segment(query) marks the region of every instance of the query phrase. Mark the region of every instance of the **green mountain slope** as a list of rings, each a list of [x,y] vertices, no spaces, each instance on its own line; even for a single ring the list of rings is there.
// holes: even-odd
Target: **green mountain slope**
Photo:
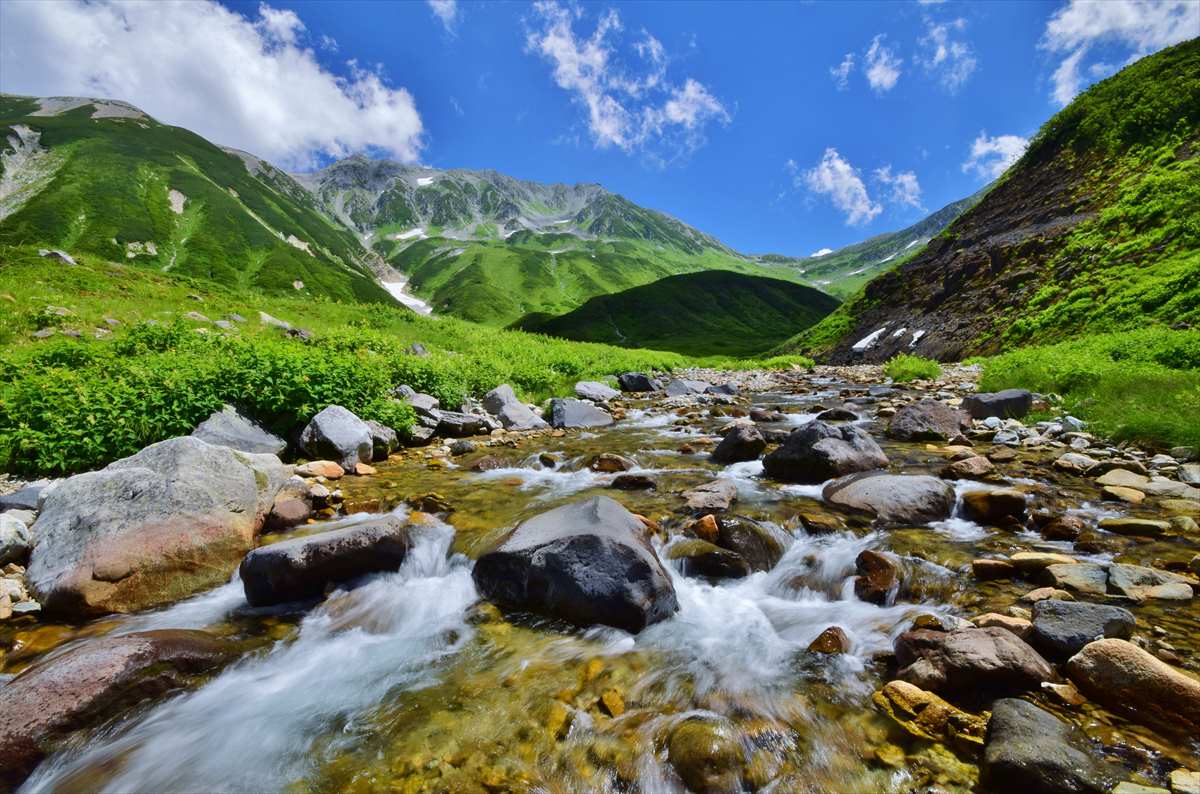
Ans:
[[[253,287],[267,291],[327,296],[344,300],[393,302],[368,269],[369,254],[351,231],[330,221],[310,195],[285,173],[250,155],[223,149],[186,130],[161,124],[130,105],[110,101],[60,98],[38,99],[1,95],[0,112],[0,244],[38,244],[208,279],[228,286]]]
[[[986,187],[975,194],[951,203],[904,229],[879,235],[819,257],[792,258],[775,254],[762,255],[755,258],[764,263],[785,265],[796,268],[806,281],[823,290],[843,299],[852,295],[874,277],[905,262],[960,215],[980,201],[988,189]]]
[[[1143,59],[1088,89],[1044,125],[1024,155],[981,200],[905,264],[875,279],[824,321],[779,348],[785,351],[810,351],[834,361],[884,360],[901,351],[949,360],[1031,344],[1043,344],[1090,333],[1156,325],[1185,326],[1200,323],[1200,40],[1194,39]]]
[[[832,312],[838,304],[837,299],[815,289],[786,281],[724,271],[708,271],[677,275],[617,293],[595,297],[569,313],[553,318],[530,317],[519,323],[523,329],[579,341],[601,342],[620,346],[673,351],[689,355],[750,355],[762,352]]]

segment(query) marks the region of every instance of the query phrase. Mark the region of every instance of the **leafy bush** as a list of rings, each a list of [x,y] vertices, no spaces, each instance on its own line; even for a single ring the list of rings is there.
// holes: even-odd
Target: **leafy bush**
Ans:
[[[939,378],[942,372],[940,365],[936,361],[918,356],[906,354],[898,354],[886,363],[883,368],[884,374],[896,382],[906,382],[920,379],[931,380]]]

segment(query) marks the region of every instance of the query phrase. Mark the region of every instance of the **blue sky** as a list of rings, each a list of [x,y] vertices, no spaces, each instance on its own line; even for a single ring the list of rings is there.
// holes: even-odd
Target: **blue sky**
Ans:
[[[104,94],[133,102],[159,118],[295,168],[310,168],[356,150],[440,167],[488,168],[535,181],[598,182],[640,204],[663,210],[747,252],[813,253],[904,226],[980,188],[1020,153],[1026,139],[1076,91],[1134,58],[1200,33],[1200,4],[1187,0],[1072,2],[637,3],[299,2],[152,3],[13,0],[0,5],[0,88],[25,94]],[[104,52],[89,53],[83,29],[112,33]]]

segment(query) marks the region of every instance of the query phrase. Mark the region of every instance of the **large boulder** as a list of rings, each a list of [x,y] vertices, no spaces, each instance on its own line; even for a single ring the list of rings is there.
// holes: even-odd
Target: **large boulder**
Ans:
[[[578,398],[603,403],[620,397],[621,392],[601,382],[595,381],[580,381],[575,384],[574,391]]]
[[[964,413],[934,399],[924,398],[898,410],[892,418],[887,430],[887,436],[904,441],[936,441],[947,440],[959,434],[969,426],[969,421]]]
[[[913,526],[949,518],[956,500],[953,488],[943,480],[928,475],[896,475],[867,472],[840,478],[827,484],[822,491],[822,498],[831,505],[845,510],[871,515],[881,526]]]
[[[1058,680],[1054,670],[1033,648],[1005,628],[990,627],[986,628],[964,628],[949,632],[922,629],[905,632],[896,639],[894,647],[899,668],[898,677],[924,689],[950,695],[977,696],[992,694],[1015,694],[1038,689],[1043,681]]]
[[[610,425],[614,422],[612,415],[589,402],[568,398],[555,398],[550,401],[551,425],[556,428],[575,428],[598,427]]]
[[[189,630],[163,630],[87,640],[76,648],[37,663],[0,688],[0,788],[14,789],[51,750],[58,739],[146,699],[161,696],[190,682],[192,676],[209,671],[224,661],[228,648],[205,632]]]
[[[246,555],[239,569],[247,600],[254,607],[318,597],[324,593],[328,585],[341,583],[370,573],[398,570],[412,545],[406,523],[394,514],[258,548]]]
[[[726,434],[711,454],[711,459],[718,463],[732,463],[756,460],[766,447],[766,442],[761,432],[751,423],[738,422]]]
[[[980,393],[963,398],[962,407],[972,419],[984,419],[989,417],[1010,418],[1022,418],[1028,414],[1033,404],[1033,395],[1030,391],[1021,389],[1008,389],[991,393]]]
[[[252,418],[243,414],[231,405],[226,405],[211,415],[193,430],[192,435],[210,444],[229,447],[244,452],[280,455],[286,450],[287,444],[285,440],[271,433]]]
[[[495,549],[479,557],[471,574],[482,596],[509,608],[524,609],[584,626],[604,624],[635,633],[672,615],[679,607],[669,575],[647,541],[643,521],[613,500],[602,496],[568,504],[539,515],[517,526]]]
[[[373,457],[373,442],[369,426],[355,414],[340,405],[330,405],[313,417],[301,433],[301,446],[305,454],[311,459],[328,459],[337,462],[346,471],[353,472],[358,463],[370,463]]]
[[[391,453],[399,449],[401,445],[396,431],[391,428],[373,420],[367,420],[366,422],[372,441],[372,461],[382,461],[387,459]]]
[[[31,532],[36,539],[27,576],[45,610],[73,617],[135,611],[177,600],[227,581],[239,560],[250,550],[279,489],[291,471],[275,455],[244,453],[187,436],[156,443],[99,471],[77,475],[62,482],[49,495]]]
[[[1120,607],[1110,605],[1052,599],[1046,599],[1034,603],[1032,611],[1032,644],[1053,661],[1064,661],[1098,638],[1115,637],[1128,640],[1137,625],[1132,613]]]
[[[511,387],[507,384],[503,384],[486,393],[482,400],[483,407],[497,418],[505,429],[518,430],[530,430],[548,428],[548,424],[517,398]]]
[[[1169,735],[1191,740],[1200,735],[1200,681],[1160,660],[1124,639],[1108,638],[1089,643],[1067,662],[1067,675],[1080,691],[1109,709]]]
[[[991,791],[1019,791],[1028,794],[1106,794],[1118,779],[1114,769],[1085,750],[1086,738],[1075,728],[1029,702],[1010,697],[995,702],[988,725],[983,768],[983,778]]]
[[[618,384],[621,391],[635,393],[651,392],[659,390],[661,386],[658,381],[643,373],[637,372],[629,372],[618,376]]]
[[[863,471],[883,468],[888,465],[888,459],[875,441],[864,431],[853,425],[834,426],[821,421],[811,421],[789,434],[781,445],[763,459],[764,472],[774,479],[804,483],[820,483],[832,478]]]

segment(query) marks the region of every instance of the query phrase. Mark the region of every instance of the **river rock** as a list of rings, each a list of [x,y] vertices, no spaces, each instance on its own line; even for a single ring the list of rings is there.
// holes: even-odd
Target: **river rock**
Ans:
[[[1136,722],[1150,726],[1168,735],[1190,740],[1200,735],[1200,681],[1165,663],[1135,645],[1122,639],[1110,638],[1089,643],[1068,661],[1066,670],[1070,679],[1084,694],[1113,711],[1125,715]]]
[[[254,607],[319,597],[328,587],[371,573],[398,570],[411,547],[409,531],[404,521],[393,514],[352,525],[260,547],[246,555],[239,569],[247,600]]]
[[[471,574],[482,596],[509,608],[525,609],[584,626],[599,624],[614,626],[634,633],[673,614],[679,607],[670,577],[646,540],[644,525],[638,518],[612,499],[600,496],[568,504],[539,515],[517,526],[495,549],[479,557]]]
[[[252,418],[240,412],[233,406],[227,404],[211,415],[193,430],[192,435],[210,444],[229,447],[244,452],[282,455],[288,446],[285,440],[271,433]]]
[[[357,463],[369,463],[373,456],[373,445],[370,429],[364,421],[342,406],[330,405],[313,417],[301,434],[301,446],[307,457],[333,460],[348,472],[353,472]]]
[[[29,552],[31,541],[27,524],[10,513],[1,513],[0,518],[0,565],[23,560]]]
[[[554,398],[550,402],[551,425],[556,428],[579,428],[608,426],[614,423],[612,415],[590,403],[568,398]]]
[[[880,605],[886,605],[892,601],[899,589],[899,568],[891,558],[877,551],[865,549],[856,558],[856,575],[854,583],[854,593],[860,600]]]
[[[578,398],[599,403],[604,403],[620,397],[621,392],[601,382],[595,381],[580,381],[575,384],[574,391]]]
[[[613,453],[601,453],[594,456],[589,463],[589,469],[596,472],[610,473],[623,472],[631,470],[637,466],[636,462],[630,458]]]
[[[763,459],[764,472],[773,479],[804,483],[820,483],[835,477],[882,468],[888,466],[888,459],[875,441],[864,431],[853,425],[835,426],[815,420],[805,424],[787,436],[782,445]]]
[[[963,511],[969,519],[982,523],[994,523],[1006,518],[1022,519],[1026,512],[1026,496],[1023,492],[1013,489],[994,489],[992,490],[968,491],[962,495]]]
[[[447,438],[461,438],[489,433],[493,428],[494,423],[485,416],[461,412],[439,410],[437,414],[438,422],[436,429],[437,434]]]
[[[483,408],[496,417],[505,429],[516,430],[530,430],[548,428],[548,424],[517,398],[509,384],[502,384],[488,392],[482,399]]]
[[[48,480],[29,484],[12,493],[0,495],[0,512],[12,510],[30,510],[35,511],[39,509],[42,495],[47,492],[50,484]]]
[[[373,420],[366,420],[366,424],[372,441],[372,460],[377,462],[387,460],[390,454],[400,448],[399,436],[393,429]]]
[[[303,523],[312,515],[313,499],[308,483],[298,476],[294,476],[286,481],[276,495],[271,508],[264,522],[264,529],[276,531],[290,529]]]
[[[972,419],[983,419],[988,417],[1011,418],[1020,419],[1028,414],[1033,404],[1033,396],[1030,391],[1021,389],[1007,389],[999,392],[974,394],[964,398],[961,407]]]
[[[1115,606],[1082,602],[1047,599],[1034,603],[1032,611],[1033,623],[1032,644],[1053,661],[1064,661],[1076,653],[1089,643],[1099,638],[1112,638],[1129,639],[1136,626],[1136,619],[1128,610]]]
[[[767,526],[751,519],[739,516],[725,516],[714,522],[718,526],[714,542],[721,547],[737,553],[746,561],[752,571],[770,571],[781,559],[785,550],[783,543]]]
[[[851,648],[851,641],[843,629],[837,626],[830,626],[822,631],[807,647],[808,652],[830,654],[841,654],[848,653]]]
[[[855,421],[860,417],[854,412],[845,408],[835,407],[821,412],[817,415],[816,420],[827,422],[838,421]]]
[[[1129,536],[1155,537],[1165,534],[1170,528],[1169,522],[1156,520],[1127,517],[1109,517],[1101,520],[1098,525],[1100,529],[1117,534]]]
[[[161,630],[110,637],[92,638],[75,648],[39,662],[0,688],[0,784],[14,788],[54,746],[58,739],[147,698],[157,697],[187,684],[191,676],[211,670],[222,662],[228,649],[205,632],[189,630]]]
[[[638,393],[651,392],[661,389],[659,382],[640,372],[628,372],[618,376],[618,384],[621,391],[626,392]]]
[[[825,502],[840,508],[870,515],[882,526],[919,525],[948,518],[951,514],[955,501],[954,490],[945,482],[935,477],[924,475],[894,475],[867,472],[843,477],[826,484],[821,495]]]
[[[976,750],[983,745],[987,726],[986,720],[961,710],[934,694],[901,680],[888,681],[871,699],[877,707],[911,735],[935,742],[945,742],[963,749]]]
[[[249,549],[289,471],[274,455],[243,453],[187,436],[156,443],[99,471],[77,475],[62,482],[50,493],[32,530],[36,540],[27,576],[45,610],[73,617],[135,611],[174,601],[227,581],[237,563]]]
[[[729,480],[719,479],[701,485],[683,492],[684,497],[688,511],[697,516],[727,511],[737,499],[737,491],[736,484]]]
[[[1083,474],[1099,463],[1095,459],[1081,453],[1075,452],[1070,452],[1062,455],[1053,462],[1053,467],[1062,471],[1075,474]]]
[[[673,379],[666,384],[664,391],[670,397],[677,397],[703,394],[712,386],[708,382],[696,380],[680,379]]]
[[[766,442],[761,433],[753,424],[738,422],[729,430],[711,454],[711,459],[715,462],[724,464],[756,460],[766,447]]]
[[[940,472],[940,476],[946,479],[955,480],[965,479],[970,480],[981,480],[992,479],[996,473],[994,464],[986,457],[981,455],[973,455],[947,464]]]
[[[674,543],[667,551],[667,558],[680,563],[684,575],[714,578],[740,578],[749,575],[750,567],[746,560],[736,553],[700,539],[685,539]]]
[[[1006,698],[995,702],[988,725],[982,775],[990,791],[1026,792],[1030,794],[1106,794],[1117,779],[1115,770],[1085,750],[1085,738],[1074,728],[1051,714],[1024,700]]]
[[[723,718],[697,718],[687,718],[676,726],[667,739],[667,756],[670,764],[689,791],[698,794],[728,794],[742,790],[741,777],[744,758],[742,746],[730,724]]]
[[[962,412],[930,398],[924,398],[916,402],[900,408],[892,418],[887,429],[887,436],[904,441],[935,441],[953,438],[969,427],[969,422]]]
[[[1109,591],[1139,602],[1149,599],[1174,600],[1190,600],[1194,594],[1187,578],[1170,572],[1147,567],[1120,563],[1112,563],[1107,566],[1107,586]]]
[[[1038,689],[1041,682],[1058,680],[1054,670],[1032,647],[1004,628],[964,628],[949,632],[922,630],[907,631],[898,637],[894,645],[899,670],[898,677],[924,689],[951,695],[975,696],[986,694],[1013,694]]]

